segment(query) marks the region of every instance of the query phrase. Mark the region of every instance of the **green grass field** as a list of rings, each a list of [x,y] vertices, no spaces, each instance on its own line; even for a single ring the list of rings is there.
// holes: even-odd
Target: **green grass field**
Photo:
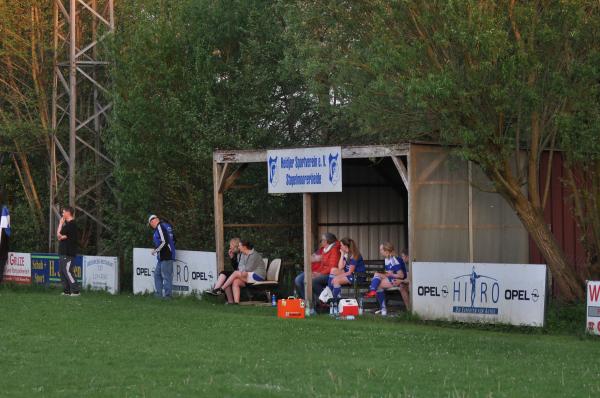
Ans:
[[[434,325],[405,319],[381,319],[370,316],[354,321],[334,320],[325,315],[305,320],[279,320],[272,308],[231,307],[190,298],[166,301],[128,295],[85,294],[78,298],[62,297],[54,290],[0,288],[0,396],[141,396],[164,397],[178,396],[307,397],[319,396],[362,397],[600,397],[600,340],[574,332],[557,334],[527,330],[494,331],[468,327]]]

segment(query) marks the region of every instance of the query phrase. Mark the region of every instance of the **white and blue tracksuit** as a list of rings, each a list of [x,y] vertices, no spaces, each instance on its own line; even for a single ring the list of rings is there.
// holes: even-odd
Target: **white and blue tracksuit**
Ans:
[[[10,220],[10,215],[7,206],[2,206],[0,214],[0,283],[2,280],[4,275],[4,271],[6,263],[8,258],[9,246],[9,242],[11,233]]]
[[[175,237],[173,228],[168,222],[160,221],[154,232],[153,241],[155,247],[155,251],[157,255],[157,263],[154,274],[155,286],[155,294],[160,297],[172,297],[173,262],[176,256],[175,241]]]

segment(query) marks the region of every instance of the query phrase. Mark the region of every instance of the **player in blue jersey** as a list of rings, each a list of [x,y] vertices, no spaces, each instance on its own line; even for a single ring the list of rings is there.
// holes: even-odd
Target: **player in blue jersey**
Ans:
[[[344,238],[340,240],[340,251],[342,255],[340,257],[337,268],[332,268],[330,272],[328,285],[332,291],[334,299],[340,298],[341,290],[341,285],[349,285],[354,283],[355,272],[364,273],[366,270],[363,258],[355,241],[349,238]]]
[[[389,242],[380,245],[380,254],[385,257],[384,264],[385,264],[384,273],[376,273],[373,278],[368,292],[364,297],[377,297],[380,308],[377,312],[383,316],[387,316],[387,310],[385,300],[385,290],[397,286],[399,287],[401,282],[406,280],[408,273],[404,259],[408,260],[408,256],[404,253],[400,256],[396,256],[394,245]]]

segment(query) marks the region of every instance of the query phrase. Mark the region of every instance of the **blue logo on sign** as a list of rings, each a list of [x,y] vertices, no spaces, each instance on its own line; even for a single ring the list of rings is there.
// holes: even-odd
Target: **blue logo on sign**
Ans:
[[[497,304],[500,296],[500,287],[497,279],[484,275],[478,274],[473,266],[471,273],[458,276],[454,278],[453,297],[454,306],[453,307],[453,312],[458,313],[483,314],[494,315],[498,315],[498,307],[488,307],[489,304]]]
[[[277,162],[278,158],[277,156],[275,157],[269,157],[268,163],[269,169],[269,183],[273,185],[277,185]]]
[[[339,153],[335,155],[331,154],[329,156],[329,180],[332,184],[336,184],[339,180],[339,172],[338,161]]]

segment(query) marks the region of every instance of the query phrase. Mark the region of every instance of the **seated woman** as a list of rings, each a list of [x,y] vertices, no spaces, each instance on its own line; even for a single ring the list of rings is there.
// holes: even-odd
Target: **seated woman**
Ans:
[[[366,270],[363,258],[355,241],[349,238],[343,238],[340,242],[340,246],[341,256],[337,268],[331,269],[329,279],[329,286],[332,291],[334,300],[340,298],[341,290],[342,285],[354,284],[355,272],[365,272]]]
[[[385,259],[385,273],[375,273],[371,283],[369,291],[364,297],[376,297],[380,306],[380,310],[375,312],[384,316],[388,315],[385,301],[385,294],[384,290],[397,286],[401,286],[401,282],[406,279],[408,273],[405,265],[404,258],[409,259],[403,251],[401,258],[396,256],[394,247],[392,243],[387,242],[379,246],[380,253]],[[407,291],[403,292],[403,285],[400,291],[407,307],[409,302],[406,302],[405,293],[408,298]]]
[[[230,260],[232,271],[222,271],[219,273],[217,281],[215,285],[212,290],[207,291],[208,294],[219,295],[223,293],[222,286],[226,281],[228,277],[232,275],[232,273],[238,270],[239,263],[241,255],[239,248],[240,238],[235,237],[230,240],[229,245],[228,255]]]
[[[319,295],[328,284],[330,271],[338,266],[340,255],[340,244],[335,235],[331,233],[327,232],[321,236],[320,247],[311,257],[312,281],[312,286],[313,298],[311,311],[314,311],[314,306],[317,304]],[[295,278],[296,291],[299,297],[304,298],[304,271]]]
[[[233,272],[221,288],[226,292],[228,304],[239,304],[241,288],[249,284],[266,280],[266,267],[260,253],[254,250],[253,246],[248,240],[241,240],[239,244],[239,250],[241,254],[238,270]]]

